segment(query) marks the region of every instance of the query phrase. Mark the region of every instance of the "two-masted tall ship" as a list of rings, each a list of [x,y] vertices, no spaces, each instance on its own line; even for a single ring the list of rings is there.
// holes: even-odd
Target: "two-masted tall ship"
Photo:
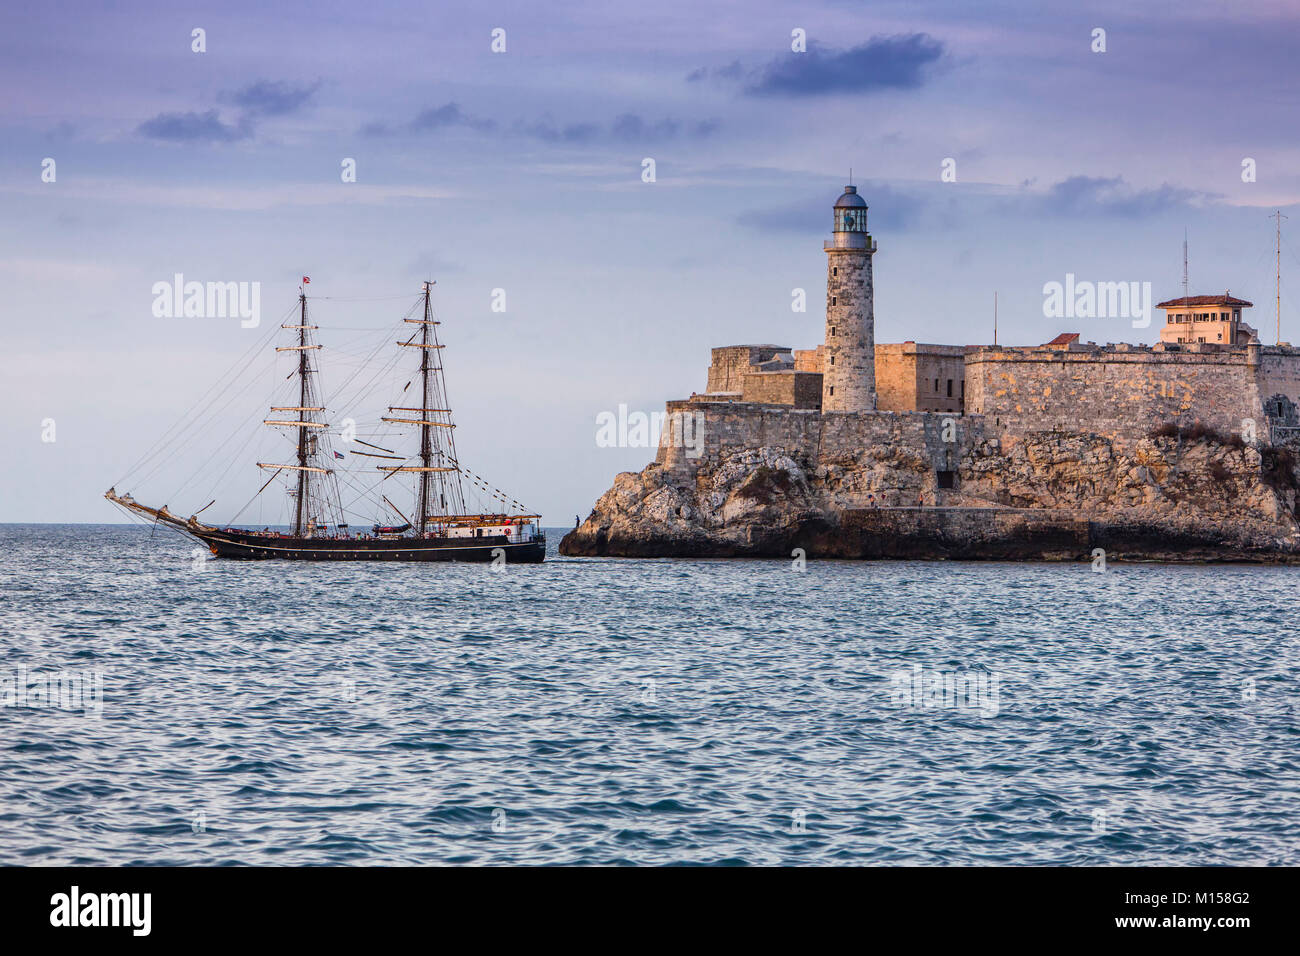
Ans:
[[[263,425],[288,432],[296,449],[295,461],[257,463],[257,467],[271,473],[254,499],[280,478],[289,496],[291,523],[286,531],[205,524],[197,519],[215,500],[185,519],[169,512],[166,505],[154,509],[110,488],[104,497],[133,515],[182,532],[206,544],[214,556],[248,559],[543,562],[546,545],[538,514],[532,513],[462,465],[458,458],[437,330],[430,299],[432,281],[423,284],[421,317],[413,309],[402,321],[417,328],[396,344],[419,354],[419,403],[390,406],[380,421],[418,436],[418,450],[406,456],[397,448],[353,438],[347,454],[375,462],[370,500],[382,509],[381,516],[366,532],[354,531],[340,500],[340,476],[355,488],[357,473],[339,474],[334,465],[346,456],[326,440],[333,433],[318,392],[315,356],[321,348],[312,334],[319,328],[309,322],[304,276],[296,323],[280,327],[294,333],[293,344],[276,347],[277,352],[296,353],[297,404],[273,406]],[[389,480],[413,477],[410,511],[402,511],[390,496]],[[501,508],[473,513],[466,506],[465,483]]]

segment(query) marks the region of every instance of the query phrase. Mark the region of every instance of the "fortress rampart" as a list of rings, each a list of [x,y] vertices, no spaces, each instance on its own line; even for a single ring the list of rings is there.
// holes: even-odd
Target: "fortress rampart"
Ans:
[[[1243,420],[1251,420],[1262,433],[1264,426],[1263,392],[1269,387],[1261,374],[1261,350],[1258,346],[1197,351],[1166,351],[1121,345],[1103,348],[1023,349],[980,348],[966,354],[966,408],[991,420],[994,427],[1011,434],[1054,430],[1087,431],[1120,440],[1144,438],[1154,426],[1170,421],[1188,425],[1198,422],[1225,433],[1240,433]],[[1278,382],[1300,370],[1300,356],[1274,356],[1272,378]]]
[[[936,472],[955,472],[963,455],[986,437],[984,417],[911,412],[840,413],[739,402],[674,401],[666,403],[670,423],[674,415],[696,415],[692,447],[674,439],[672,428],[665,427],[655,461],[664,468],[689,471],[711,468],[730,456],[753,448],[770,447],[812,461],[829,461],[839,458],[851,459],[873,448],[905,448],[917,455],[917,465]]]

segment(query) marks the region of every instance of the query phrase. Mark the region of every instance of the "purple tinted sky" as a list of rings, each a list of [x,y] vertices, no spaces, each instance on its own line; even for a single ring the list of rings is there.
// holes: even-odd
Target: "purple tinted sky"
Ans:
[[[1083,279],[1152,281],[1157,298],[1179,294],[1183,230],[1190,236],[1192,291],[1231,291],[1257,302],[1253,323],[1272,341],[1273,233],[1268,214],[1279,205],[1299,230],[1294,39],[1300,19],[1295,3],[1099,3],[1049,11],[1040,3],[669,3],[642,4],[239,3],[9,4],[0,14],[0,81],[7,92],[0,125],[0,280],[4,281],[3,440],[10,464],[0,475],[0,521],[118,520],[99,496],[261,333],[225,319],[154,319],[150,286],[181,271],[188,279],[262,282],[263,329],[293,304],[298,275],[312,274],[312,292],[346,299],[414,292],[428,274],[437,278],[462,458],[560,525],[586,510],[618,471],[642,467],[649,450],[596,448],[594,416],[622,404],[649,411],[703,386],[709,346],[755,340],[809,347],[821,340],[828,211],[851,168],[872,209],[879,341],[981,342],[990,340],[993,290],[999,290],[1003,342],[1041,343],[1063,329],[1042,315],[1042,285],[1072,272]],[[323,334],[389,322],[401,302],[331,302],[318,311]],[[1286,284],[1300,279],[1300,259],[1283,238],[1283,338],[1300,339],[1300,318]],[[1070,324],[1096,342],[1152,339],[1119,319]],[[241,504],[259,474],[244,464],[232,470],[230,504]],[[342,158],[357,159],[358,183],[339,182]],[[809,53],[790,53],[794,27],[808,31]],[[794,287],[808,289],[808,313],[790,312]],[[491,289],[506,288],[508,312],[490,312]],[[42,158],[57,160],[57,183],[40,182]],[[207,53],[190,52],[193,27],[207,30]],[[956,159],[957,183],[939,182],[943,158]],[[1257,160],[1258,182],[1241,182],[1242,158]],[[642,158],[656,158],[657,183],[641,182]],[[507,53],[490,52],[494,27],[507,30]],[[40,442],[42,419],[57,420],[57,442]],[[1095,27],[1107,30],[1107,53],[1090,52]],[[204,505],[181,494],[173,510]]]

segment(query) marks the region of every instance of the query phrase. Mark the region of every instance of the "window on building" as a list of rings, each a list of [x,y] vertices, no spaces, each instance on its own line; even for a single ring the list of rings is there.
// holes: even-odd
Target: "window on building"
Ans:
[[[937,377],[934,381],[934,392],[938,394],[939,388],[939,380]]]
[[[829,394],[833,396],[834,394],[834,386],[830,386],[829,389]]]
[[[838,271],[837,267],[833,267],[833,276],[837,276],[838,275]]]
[[[964,400],[965,386],[964,378],[961,382],[960,391],[960,396],[962,400]]]
[[[1205,343],[1207,339],[1203,336],[1197,338],[1198,343]]]
[[[834,365],[835,363],[835,357],[831,355],[830,360],[830,365]]]
[[[953,380],[949,379],[947,382],[947,397],[951,398],[953,394]]]
[[[951,470],[939,470],[936,472],[937,484],[940,489],[951,489],[955,488],[956,480],[956,473]]]
[[[837,297],[833,296],[832,299],[832,305],[836,305],[837,303]]]

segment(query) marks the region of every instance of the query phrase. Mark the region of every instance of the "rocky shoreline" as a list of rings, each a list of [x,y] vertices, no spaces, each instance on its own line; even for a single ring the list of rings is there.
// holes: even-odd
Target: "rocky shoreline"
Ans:
[[[791,447],[736,448],[694,460],[664,452],[640,473],[621,473],[584,522],[561,540],[560,553],[567,556],[791,558],[799,548],[807,558],[1090,561],[1100,548],[1108,561],[1300,563],[1300,527],[1294,514],[1300,479],[1291,449],[1253,445],[1202,429],[1165,429],[1127,447],[1097,434],[1048,432],[969,443],[955,464],[954,488],[941,488],[925,456],[903,444],[868,446],[847,454],[821,455]]]

